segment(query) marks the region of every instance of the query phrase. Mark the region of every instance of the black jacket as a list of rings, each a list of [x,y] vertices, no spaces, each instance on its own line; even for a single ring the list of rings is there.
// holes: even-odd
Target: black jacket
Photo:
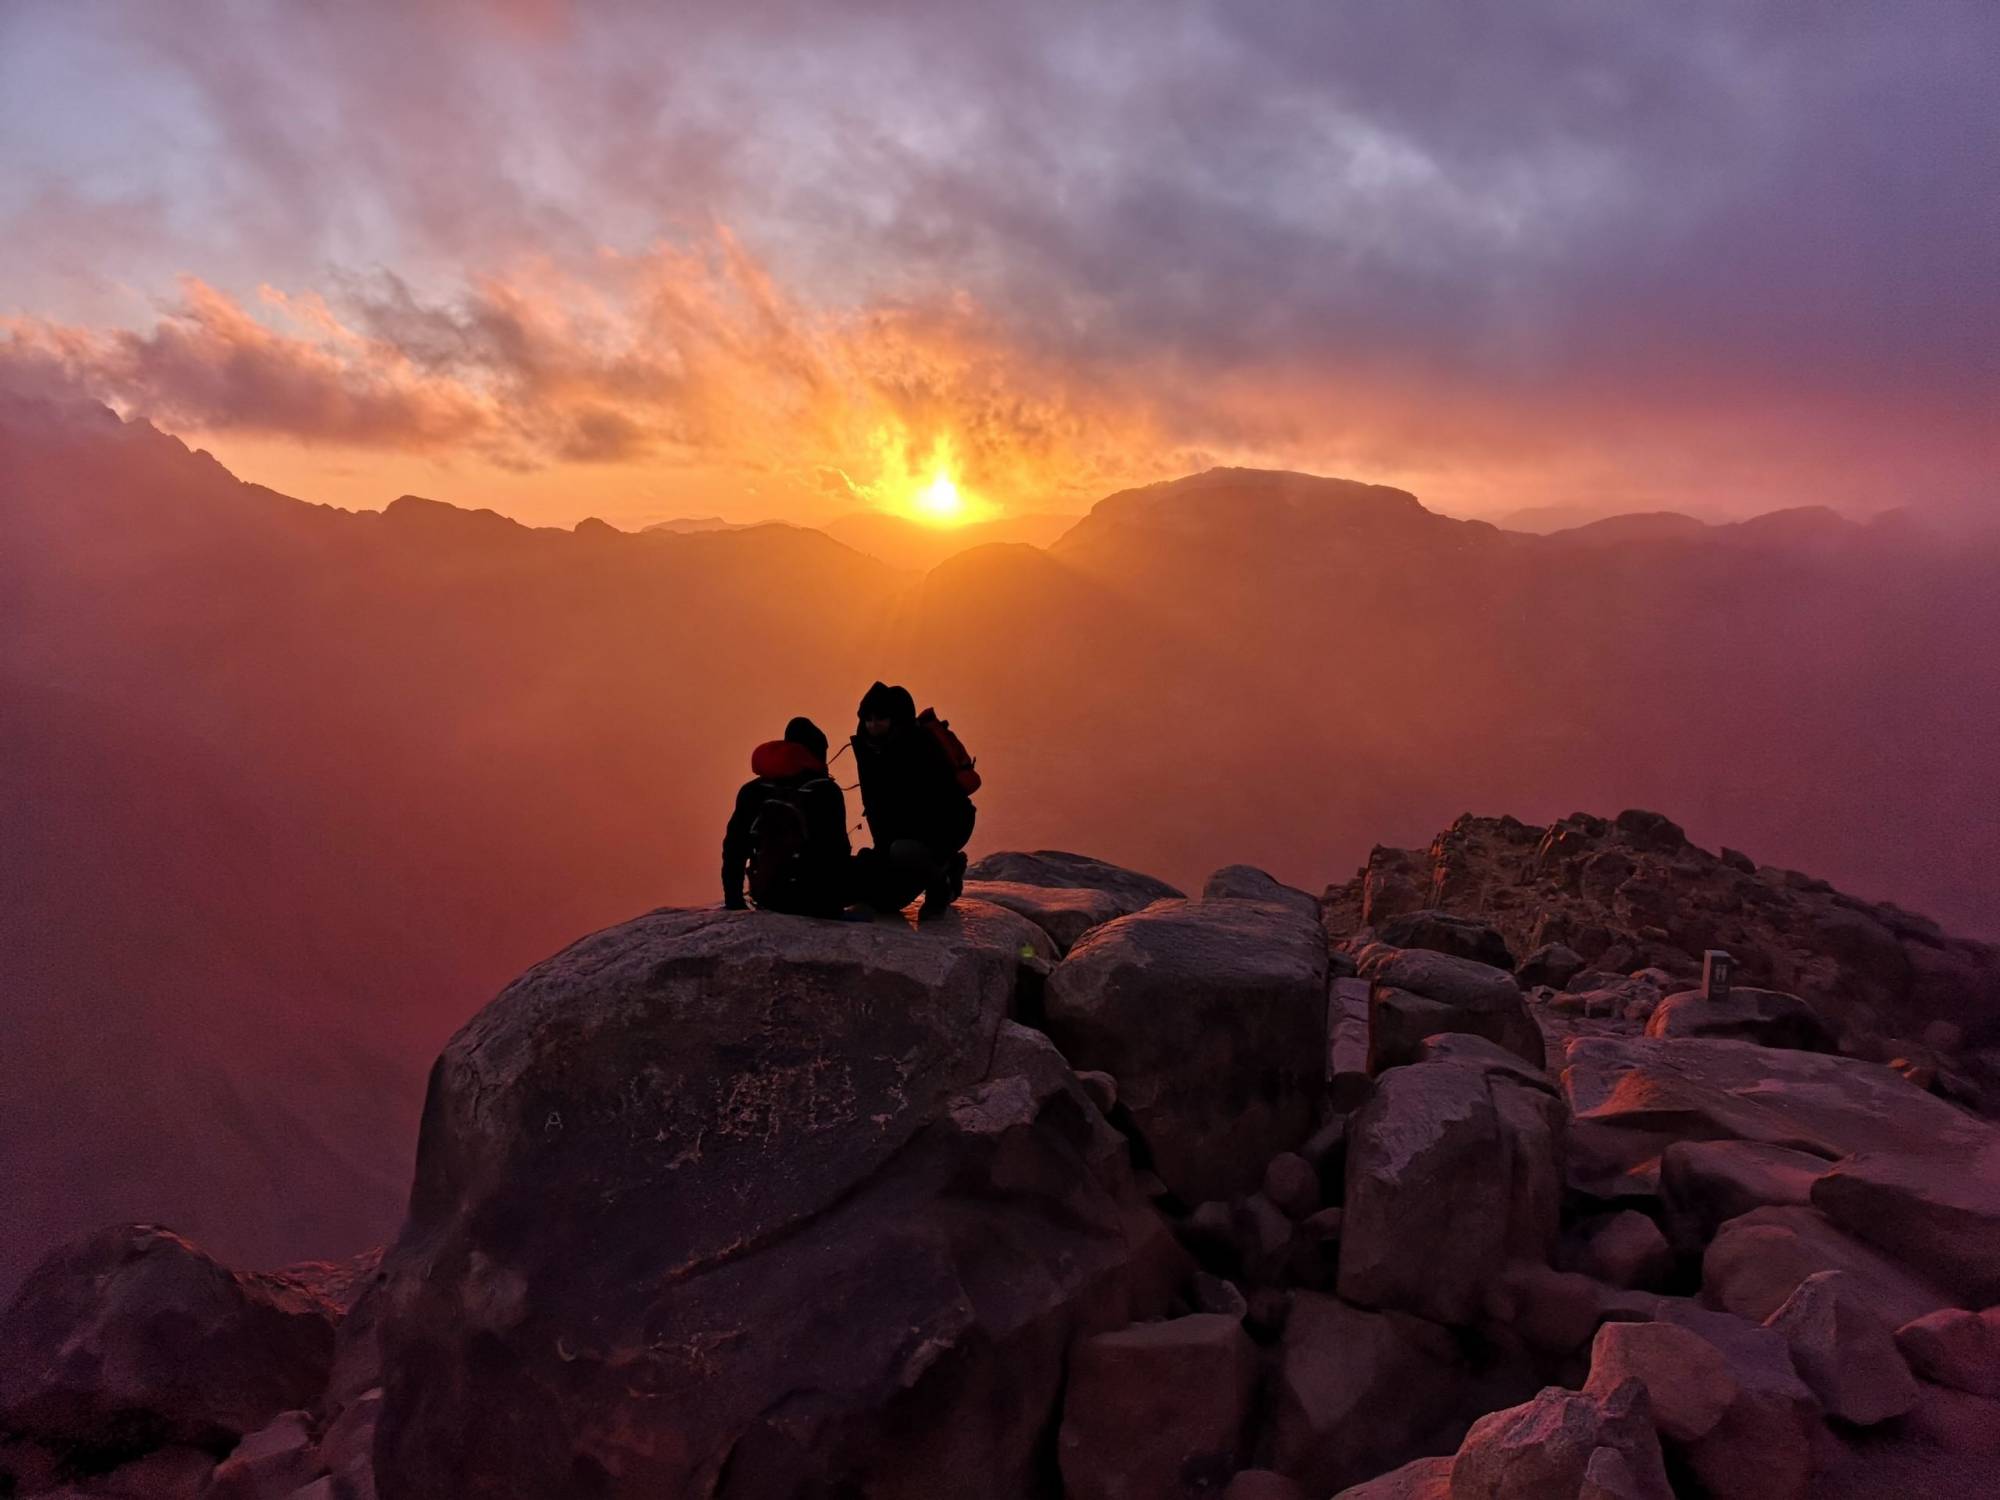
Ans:
[[[851,740],[858,769],[864,812],[874,845],[880,850],[901,839],[915,839],[941,855],[963,848],[972,833],[974,806],[958,783],[952,764],[936,738],[913,719],[900,719],[879,743],[860,731]]]
[[[752,827],[767,802],[781,791],[790,795],[806,815],[808,833],[807,862],[798,909],[837,911],[846,899],[846,881],[850,854],[843,792],[816,755],[788,742],[778,740],[759,747],[752,768],[782,773],[759,776],[741,786],[726,828],[722,848],[722,884],[726,905],[742,903],[746,866],[753,853]]]

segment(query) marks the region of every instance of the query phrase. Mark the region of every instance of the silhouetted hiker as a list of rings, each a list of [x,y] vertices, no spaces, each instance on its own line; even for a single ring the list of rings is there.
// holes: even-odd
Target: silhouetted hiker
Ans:
[[[857,732],[852,739],[864,809],[874,846],[855,856],[855,887],[858,898],[882,912],[898,911],[921,892],[925,898],[919,917],[940,916],[961,895],[966,861],[963,849],[973,830],[975,812],[969,795],[980,783],[963,748],[930,709],[919,717],[909,691],[877,681],[859,704]]]
[[[796,914],[838,916],[846,902],[850,855],[843,792],[826,770],[827,738],[809,718],[795,717],[787,724],[784,739],[759,744],[750,759],[754,778],[740,789],[723,839],[722,878],[725,906],[743,909],[747,868],[750,900],[760,908]]]

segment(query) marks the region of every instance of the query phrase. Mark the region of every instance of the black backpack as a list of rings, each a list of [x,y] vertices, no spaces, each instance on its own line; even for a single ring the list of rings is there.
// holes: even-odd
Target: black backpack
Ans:
[[[760,908],[787,904],[803,882],[811,826],[800,788],[769,783],[764,802],[750,826],[751,851],[747,871],[748,894],[751,902]]]

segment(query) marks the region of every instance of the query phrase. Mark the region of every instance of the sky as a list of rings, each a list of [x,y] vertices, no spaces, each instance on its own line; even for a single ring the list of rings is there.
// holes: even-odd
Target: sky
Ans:
[[[761,0],[731,6],[543,0],[350,0],[342,5],[129,0],[3,0],[0,25],[0,390],[77,392],[154,420],[248,477],[311,500],[375,508],[408,491],[561,526],[591,514],[627,528],[681,515],[817,520],[864,508],[917,509],[945,474],[968,515],[1081,510],[1110,490],[1232,462],[1399,483],[1456,515],[1546,506],[1735,515],[1823,502],[1861,515],[1893,506],[1991,523],[2000,457],[2000,11],[1988,0],[1643,3],[1624,0],[1012,0]]]

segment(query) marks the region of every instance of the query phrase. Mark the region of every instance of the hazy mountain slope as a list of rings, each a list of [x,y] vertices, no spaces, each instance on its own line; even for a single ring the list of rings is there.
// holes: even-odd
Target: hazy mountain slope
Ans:
[[[380,514],[341,513],[262,491],[142,424],[18,402],[0,409],[0,777],[31,792],[0,809],[13,880],[5,914],[7,1165],[25,1189],[0,1254],[0,1281],[49,1240],[120,1211],[195,1223],[221,1251],[250,1262],[357,1248],[394,1209],[424,1065],[448,1031],[507,977],[581,933],[664,902],[712,900],[721,821],[752,745],[804,711],[839,741],[869,680],[903,680],[957,725],[988,775],[974,847],[1084,847],[1189,884],[1227,860],[1252,859],[1313,887],[1348,874],[1374,842],[1411,843],[1469,807],[1547,820],[1583,806],[1671,806],[1691,832],[1992,934],[2000,860],[2000,605],[1994,553],[1810,518],[1577,545],[1434,516],[1404,492],[1306,476],[1221,470],[1110,497],[1050,546],[978,545],[921,576],[893,569],[811,529],[767,526],[686,534],[540,529],[407,497]]]
[[[867,555],[901,569],[926,571],[951,557],[977,547],[1009,543],[1046,546],[1078,522],[1078,516],[1026,513],[952,527],[931,526],[883,512],[858,512],[838,518],[820,528],[825,533]]]

